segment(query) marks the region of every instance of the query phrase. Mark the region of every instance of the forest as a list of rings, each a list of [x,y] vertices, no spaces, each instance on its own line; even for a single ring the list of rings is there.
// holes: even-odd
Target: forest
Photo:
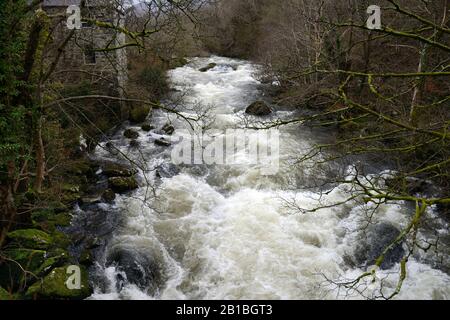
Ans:
[[[446,0],[176,0],[2,0],[0,8],[0,300],[162,299],[225,300],[367,299],[372,300],[450,299],[450,2]],[[236,140],[244,133],[229,133],[226,129],[241,129],[261,137],[255,152],[270,149],[277,163],[277,173],[271,176],[240,149],[232,151],[236,164],[174,163],[170,153],[179,135],[195,146],[196,137],[186,138],[185,130]],[[273,141],[260,141],[266,132],[276,132],[280,145],[268,147]]]

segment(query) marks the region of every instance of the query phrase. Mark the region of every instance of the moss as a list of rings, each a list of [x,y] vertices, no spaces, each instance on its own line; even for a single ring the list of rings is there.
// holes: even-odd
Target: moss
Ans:
[[[145,121],[151,111],[151,107],[147,105],[139,105],[137,106],[133,106],[130,111],[129,120],[134,123],[141,123]]]
[[[54,222],[56,226],[66,227],[71,225],[72,217],[70,213],[60,213],[56,215],[55,215],[53,219]]]
[[[71,204],[78,201],[81,197],[80,191],[80,187],[79,185],[71,184],[63,184],[62,189],[63,193],[61,197],[61,201],[65,204]]]
[[[36,299],[60,299],[64,300],[83,299],[89,296],[92,292],[88,281],[88,274],[86,270],[83,266],[80,266],[81,274],[81,289],[69,289],[66,283],[71,275],[67,271],[69,266],[62,267],[56,268],[45,277],[31,286],[26,293],[26,297]]]
[[[8,233],[8,238],[13,242],[13,246],[26,248],[33,249],[46,249],[52,244],[52,240],[50,235],[40,230],[34,229],[21,229],[23,230],[18,230]]]
[[[60,253],[50,257],[45,260],[39,267],[36,271],[36,275],[40,276],[44,276],[46,274],[52,269],[56,267],[58,267],[62,265],[68,261],[69,255],[66,251],[62,250]]]
[[[138,188],[138,184],[136,180],[132,177],[113,177],[108,180],[110,186],[113,191],[118,193],[130,191]]]
[[[28,271],[34,274],[45,261],[46,257],[46,251],[20,248],[21,249],[8,249],[3,253],[9,260],[5,260],[0,263],[0,286],[1,286],[15,290],[19,288],[23,284],[25,280],[30,281],[35,280],[35,277],[30,274],[26,275],[23,270]]]
[[[87,161],[79,161],[73,163],[66,166],[66,172],[77,176],[92,176],[93,174],[92,169],[90,165]]]
[[[210,70],[211,69],[215,68],[218,65],[215,63],[211,63],[209,64],[205,67],[199,69],[200,72],[206,72]]]
[[[53,246],[56,248],[66,248],[70,246],[72,244],[70,239],[65,233],[58,231],[54,231],[51,235],[51,236],[53,240]]]
[[[1,287],[0,288],[0,301],[8,300],[12,300],[13,299],[12,295],[10,295],[8,291],[7,291]]]
[[[168,66],[172,69],[179,68],[184,66],[188,64],[190,62],[185,58],[180,57],[182,58],[178,58],[172,59],[170,62],[170,66]]]
[[[55,213],[55,211],[51,209],[47,209],[43,210],[37,211],[31,214],[32,221],[34,226],[39,228],[47,232],[51,232],[55,231],[57,226],[66,227],[70,225],[72,218],[71,214],[67,212]]]
[[[136,170],[130,169],[127,167],[119,164],[113,163],[107,163],[103,166],[102,170],[104,174],[109,177],[129,177],[133,176],[136,172]]]

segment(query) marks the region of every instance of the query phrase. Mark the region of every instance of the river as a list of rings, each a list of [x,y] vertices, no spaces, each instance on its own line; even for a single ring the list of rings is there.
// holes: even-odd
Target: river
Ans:
[[[359,299],[376,295],[381,280],[387,295],[397,286],[399,265],[395,258],[389,266],[377,272],[377,281],[364,289],[363,296],[356,291],[336,290],[326,279],[349,279],[358,277],[364,271],[359,255],[371,250],[367,234],[363,226],[367,217],[361,203],[352,201],[343,206],[321,210],[313,213],[302,213],[295,209],[294,202],[304,208],[313,208],[320,203],[340,202],[349,196],[348,185],[338,186],[321,197],[317,190],[304,188],[312,181],[320,180],[323,174],[307,164],[297,164],[296,159],[315,143],[326,140],[328,133],[309,129],[298,124],[280,128],[278,161],[276,175],[263,175],[264,164],[250,162],[244,150],[236,150],[237,165],[171,165],[171,147],[156,146],[154,140],[161,137],[157,131],[141,132],[140,127],[126,126],[140,132],[139,148],[130,148],[121,130],[111,137],[111,142],[130,158],[140,164],[139,180],[140,188],[130,194],[118,196],[113,204],[100,204],[99,208],[118,221],[93,269],[95,292],[89,299]],[[207,107],[214,122],[208,124],[211,128],[223,130],[238,127],[242,122],[244,111],[249,104],[262,97],[261,85],[256,76],[259,67],[250,62],[213,56],[209,58],[192,58],[187,66],[170,71],[169,76],[174,91],[165,104],[169,106],[179,98],[184,115],[189,115],[194,107]],[[448,261],[438,262],[432,252],[414,254],[410,259],[407,268],[407,277],[397,299],[450,299],[450,277],[445,271]],[[411,208],[403,203],[380,206],[374,219],[375,225],[384,225],[381,237],[405,227],[411,218]],[[188,128],[188,124],[174,115],[155,109],[151,121],[154,128],[160,128],[169,121],[173,123],[176,134]],[[431,209],[429,213],[439,227],[438,233],[443,237],[447,236],[448,225],[437,217]],[[98,159],[120,158],[98,147],[94,156]],[[275,112],[273,118],[291,117],[294,111],[282,109]],[[197,70],[212,62],[218,65],[205,73]]]

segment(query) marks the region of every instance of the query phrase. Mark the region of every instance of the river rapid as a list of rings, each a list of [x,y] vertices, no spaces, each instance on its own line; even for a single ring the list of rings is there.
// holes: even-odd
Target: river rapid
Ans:
[[[366,270],[368,257],[377,245],[375,240],[386,239],[408,225],[414,209],[403,203],[383,205],[378,209],[370,228],[363,228],[367,221],[366,210],[360,201],[352,201],[342,206],[304,214],[295,207],[312,208],[318,205],[343,201],[349,197],[349,185],[340,185],[321,196],[317,190],[305,187],[327,176],[306,163],[298,164],[296,160],[314,144],[328,139],[328,133],[310,129],[298,124],[280,128],[279,169],[275,175],[262,175],[265,164],[252,164],[244,150],[235,150],[238,165],[175,165],[171,163],[171,147],[155,146],[155,140],[164,136],[158,129],[168,122],[172,123],[178,133],[189,127],[185,120],[161,110],[154,110],[151,122],[156,130],[144,132],[137,126],[127,125],[111,137],[110,142],[141,168],[138,174],[140,188],[130,193],[118,196],[112,204],[101,203],[96,207],[116,223],[92,270],[95,293],[88,299],[356,299],[378,297],[380,281],[387,296],[397,285],[400,257],[406,249],[406,243],[395,252],[383,269],[378,271],[376,283],[361,286],[356,290],[339,290],[326,279],[354,279]],[[165,103],[169,107],[181,103],[184,116],[191,114],[193,109],[206,108],[214,121],[208,123],[210,128],[223,130],[241,126],[246,106],[264,96],[258,77],[258,66],[246,61],[213,56],[208,58],[193,58],[188,65],[169,72],[173,92]],[[407,267],[407,277],[397,299],[450,299],[450,278],[448,274],[448,248],[441,248],[442,254],[419,252],[410,257]],[[427,215],[437,229],[435,236],[424,232],[423,237],[448,237],[448,226],[431,208]],[[139,132],[139,147],[129,147],[129,141],[123,137],[123,130],[131,128]],[[95,159],[122,161],[123,157],[111,154],[106,148],[96,148]],[[289,118],[295,112],[287,109],[276,109],[272,118]],[[206,72],[200,72],[199,68],[214,62],[217,66]],[[79,217],[89,213],[79,208]],[[348,176],[352,174],[351,167],[346,168]]]

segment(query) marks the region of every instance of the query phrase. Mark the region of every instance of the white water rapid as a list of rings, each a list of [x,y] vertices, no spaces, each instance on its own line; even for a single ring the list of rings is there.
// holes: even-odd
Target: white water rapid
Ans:
[[[312,145],[327,136],[297,125],[281,128],[280,138],[279,173],[273,176],[262,176],[261,165],[249,163],[243,150],[236,150],[241,164],[232,166],[170,165],[171,147],[155,146],[154,139],[160,137],[156,132],[143,132],[140,127],[126,126],[140,132],[139,148],[130,148],[122,130],[109,140],[125,154],[147,168],[139,173],[140,188],[130,194],[118,196],[113,204],[101,204],[103,210],[121,215],[121,222],[106,246],[104,259],[97,261],[96,272],[102,284],[96,284],[95,292],[90,299],[360,299],[364,297],[355,292],[336,291],[326,279],[355,278],[365,271],[362,265],[351,263],[356,247],[363,244],[361,227],[367,217],[360,203],[352,202],[344,206],[303,214],[286,203],[294,201],[301,207],[313,208],[319,204],[319,194],[302,188],[310,180],[319,178],[320,173],[312,170],[305,164],[295,166],[295,160]],[[260,83],[256,78],[257,67],[249,62],[213,56],[209,58],[194,58],[185,66],[169,72],[172,88],[184,93],[183,104],[187,115],[191,106],[208,106],[216,119],[211,127],[218,129],[233,128],[241,122],[245,108],[251,103],[261,98]],[[432,252],[415,254],[409,259],[406,278],[402,290],[396,299],[450,299],[450,277],[433,262]],[[379,223],[386,223],[398,229],[404,228],[411,217],[411,208],[402,203],[380,206],[374,220]],[[364,295],[371,298],[376,294],[382,279],[386,296],[397,286],[399,264],[396,260],[388,269],[378,271],[376,283],[366,288]],[[151,122],[157,130],[170,120],[177,131],[188,126],[183,120],[159,110],[154,110]],[[348,186],[342,185],[322,197],[322,203],[340,202],[348,197]],[[434,216],[435,212],[431,210],[428,214],[440,226],[438,232],[442,237],[447,236],[448,225]],[[107,263],[109,257],[121,251],[122,270],[115,264]],[[100,159],[112,159],[112,155],[103,149],[98,149],[95,156]],[[206,72],[197,70],[212,62],[217,63],[216,67]],[[292,111],[276,111],[275,117],[288,117]],[[161,165],[167,172],[157,177],[155,168]],[[129,277],[148,277],[136,282]],[[131,268],[133,272],[123,272],[126,267]]]

